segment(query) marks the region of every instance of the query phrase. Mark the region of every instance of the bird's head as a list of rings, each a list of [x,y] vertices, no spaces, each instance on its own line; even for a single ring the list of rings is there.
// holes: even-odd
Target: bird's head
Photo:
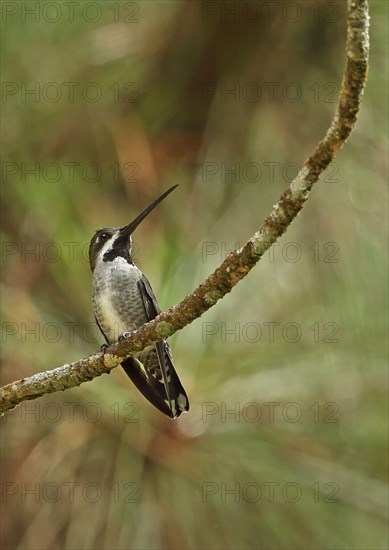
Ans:
[[[129,224],[121,228],[116,228],[110,227],[97,230],[91,240],[89,248],[89,259],[92,272],[93,272],[98,261],[108,262],[113,260],[118,256],[124,257],[127,261],[132,262],[131,257],[132,234],[138,226],[159,203],[177,187],[177,184],[167,190],[147,207]]]

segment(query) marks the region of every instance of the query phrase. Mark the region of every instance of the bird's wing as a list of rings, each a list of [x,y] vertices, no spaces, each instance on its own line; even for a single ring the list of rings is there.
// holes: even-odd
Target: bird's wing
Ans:
[[[174,418],[179,416],[183,412],[189,410],[189,402],[185,391],[174,368],[169,343],[165,340],[161,340],[154,345],[151,350],[148,347],[144,352],[140,352],[134,359],[140,361],[143,367],[143,371],[147,377],[153,392],[157,394],[162,401],[169,409],[169,416]],[[148,321],[152,320],[161,312],[157,302],[149,282],[145,276],[143,275],[138,284],[146,314]],[[140,390],[147,399],[149,398],[145,391]]]

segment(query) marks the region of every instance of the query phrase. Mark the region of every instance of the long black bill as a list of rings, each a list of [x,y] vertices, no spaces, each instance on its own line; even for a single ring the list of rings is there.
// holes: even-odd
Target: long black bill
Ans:
[[[147,207],[129,224],[120,229],[120,235],[125,238],[130,236],[134,231],[137,227],[157,205],[175,189],[179,184],[173,186],[166,191],[159,197],[155,200]]]

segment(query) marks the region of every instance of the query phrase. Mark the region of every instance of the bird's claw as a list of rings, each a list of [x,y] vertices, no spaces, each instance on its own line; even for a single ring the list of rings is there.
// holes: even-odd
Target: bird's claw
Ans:
[[[103,344],[102,344],[100,349],[101,351],[101,352],[105,353],[109,346],[107,346],[109,345],[105,343]]]
[[[120,336],[119,334],[118,341],[119,343],[126,339],[131,333],[129,332],[123,332]]]

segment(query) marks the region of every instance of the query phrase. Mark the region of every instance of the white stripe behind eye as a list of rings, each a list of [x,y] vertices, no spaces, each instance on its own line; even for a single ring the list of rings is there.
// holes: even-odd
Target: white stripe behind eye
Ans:
[[[106,241],[103,246],[99,253],[98,258],[100,260],[102,260],[104,255],[109,251],[111,250],[115,240],[117,238],[118,234],[116,233],[113,234],[111,238]]]

